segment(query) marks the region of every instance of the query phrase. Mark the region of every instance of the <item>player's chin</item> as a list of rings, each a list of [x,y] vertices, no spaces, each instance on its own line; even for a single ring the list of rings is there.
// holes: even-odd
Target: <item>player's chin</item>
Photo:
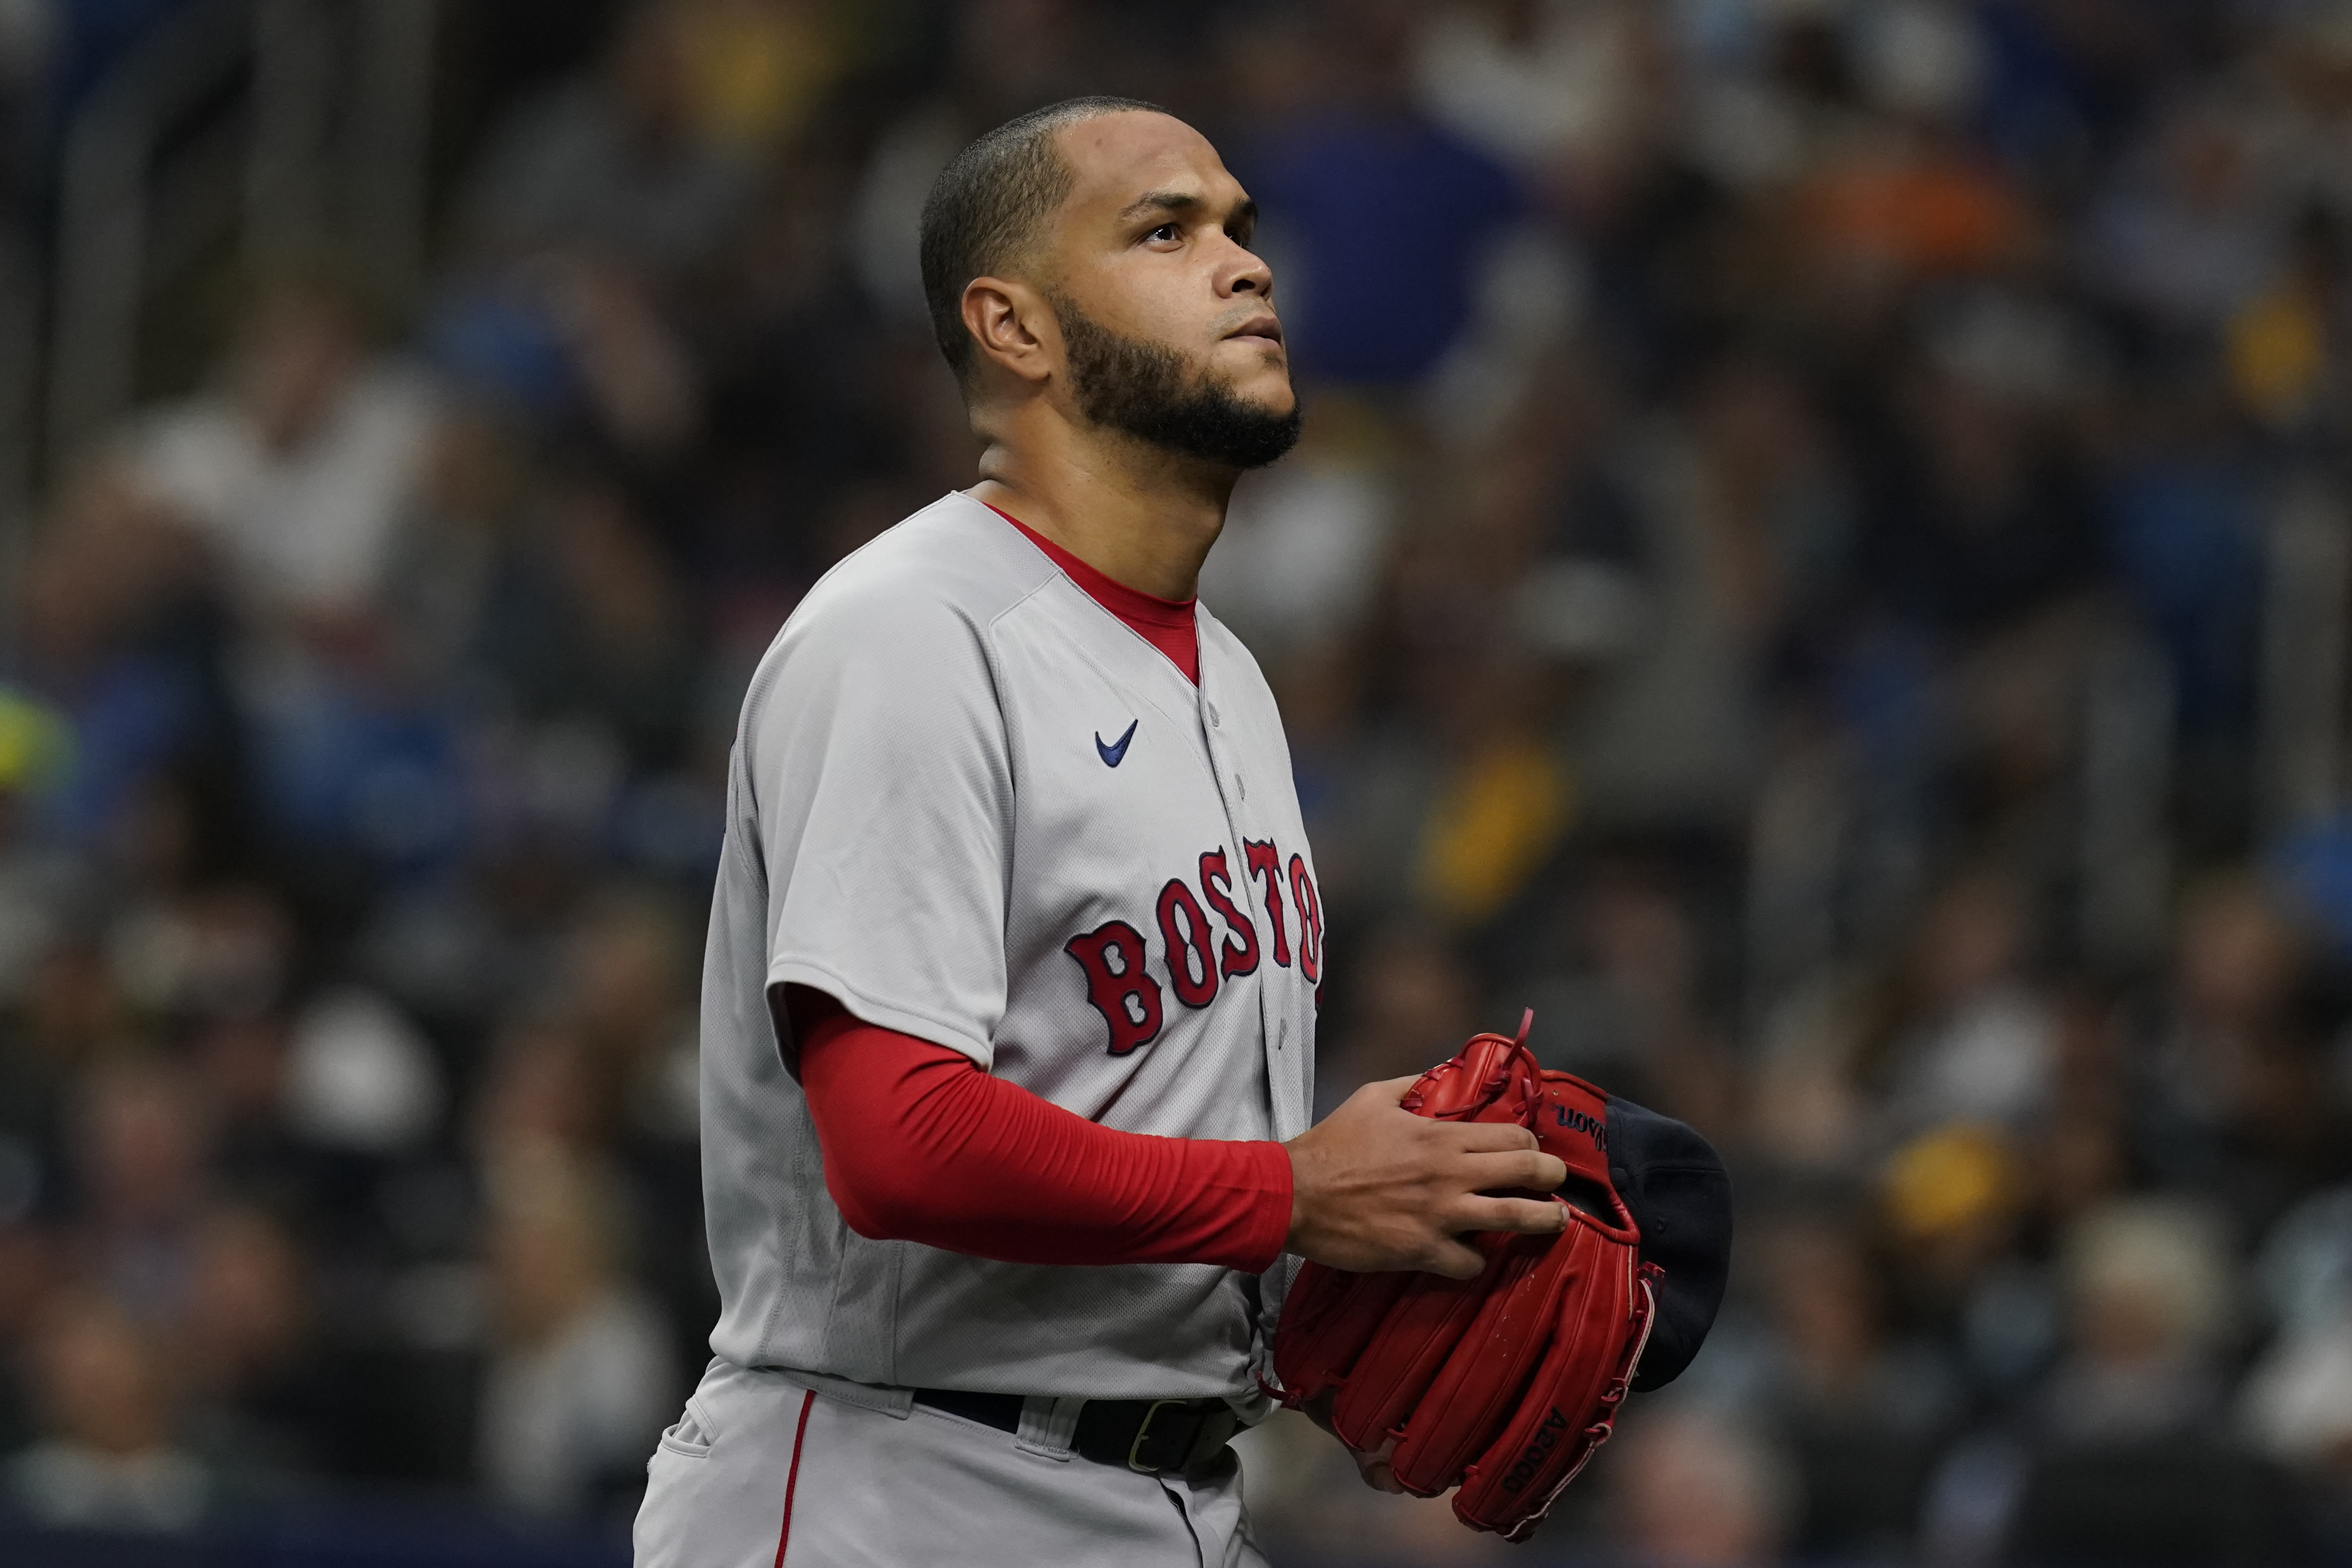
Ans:
[[[1298,399],[1290,377],[1286,358],[1276,358],[1233,376],[1227,384],[1234,397],[1272,418],[1287,418],[1297,409]]]

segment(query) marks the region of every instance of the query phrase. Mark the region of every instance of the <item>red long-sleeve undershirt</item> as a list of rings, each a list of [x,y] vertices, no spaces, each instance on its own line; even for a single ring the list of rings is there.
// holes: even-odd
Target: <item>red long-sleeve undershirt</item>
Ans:
[[[815,1122],[828,1192],[852,1229],[873,1239],[902,1239],[1006,1262],[1066,1265],[1211,1263],[1255,1273],[1271,1267],[1287,1239],[1293,1173],[1280,1143],[1169,1138],[1108,1129],[984,1072],[961,1051],[859,1021],[823,994],[793,986],[789,1008],[799,1047],[800,1080]]]

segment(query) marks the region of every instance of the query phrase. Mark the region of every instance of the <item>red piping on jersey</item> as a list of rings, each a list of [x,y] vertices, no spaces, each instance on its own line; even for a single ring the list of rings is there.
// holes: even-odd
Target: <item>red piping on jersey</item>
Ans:
[[[805,1393],[797,1426],[787,1482],[779,1542],[774,1560],[775,1568],[782,1568],[788,1544],[797,1479],[806,1427],[815,1394],[813,1390]]]
[[[990,505],[990,510],[1013,525],[1058,565],[1083,591],[1165,655],[1195,687],[1199,684],[1196,599],[1175,601],[1147,595],[1115,580],[1007,512]]]
[[[851,1228],[867,1238],[908,1240],[998,1261],[1062,1265],[1210,1263],[1256,1274],[1272,1266],[1287,1238],[1293,1197],[1290,1159],[1278,1142],[1170,1138],[1108,1129],[987,1073],[954,1048],[864,1023],[823,993],[794,985],[786,992],[803,1089],[818,1137],[828,1193]]]

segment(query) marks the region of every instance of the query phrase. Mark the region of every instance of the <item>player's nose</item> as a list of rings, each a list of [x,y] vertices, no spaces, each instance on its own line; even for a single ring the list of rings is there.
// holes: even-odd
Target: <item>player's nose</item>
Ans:
[[[1236,245],[1236,262],[1227,279],[1225,292],[1234,295],[1253,294],[1270,302],[1273,294],[1274,276],[1271,267],[1253,250]]]

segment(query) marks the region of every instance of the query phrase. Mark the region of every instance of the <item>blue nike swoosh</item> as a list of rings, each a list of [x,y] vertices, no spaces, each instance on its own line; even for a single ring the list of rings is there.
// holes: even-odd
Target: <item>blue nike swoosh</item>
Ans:
[[[1138,720],[1132,721],[1115,744],[1104,742],[1097,731],[1095,737],[1095,744],[1103,762],[1109,767],[1116,768],[1121,763],[1139,723]]]

